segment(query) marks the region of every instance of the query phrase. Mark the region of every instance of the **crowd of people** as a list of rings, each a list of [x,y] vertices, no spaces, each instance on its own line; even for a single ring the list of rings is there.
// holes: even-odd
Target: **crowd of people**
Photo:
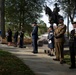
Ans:
[[[11,46],[14,42],[14,47],[17,47],[18,43],[19,45],[20,46],[18,47],[23,48],[23,47],[24,42],[23,44],[24,39],[23,41],[24,37],[24,33],[23,30],[22,30],[18,32],[15,28],[14,32],[14,36],[13,34],[11,29],[9,27],[6,33],[7,42],[8,46]],[[18,42],[18,35],[20,38],[19,43]],[[12,44],[12,37],[13,37],[13,41],[14,40]],[[13,35],[13,36],[12,36],[12,35]]]
[[[56,61],[60,61],[60,64],[62,64],[66,63],[64,59],[64,50],[65,36],[64,37],[66,30],[66,24],[65,26],[64,21],[62,17],[61,19],[60,17],[58,26],[54,26],[54,27],[51,25],[48,30],[48,38],[47,36],[48,40],[48,46],[49,50],[48,54],[51,56],[55,56],[54,55],[57,57],[52,60]],[[71,62],[71,66],[68,68],[72,69],[76,68],[75,63],[75,56],[76,50],[75,52],[76,46],[76,22],[71,23],[73,24],[73,28],[75,28],[71,31],[70,36],[69,43],[69,47]],[[32,36],[33,44],[33,53],[38,53],[37,38],[38,40],[38,28],[37,23],[34,23],[33,26]]]
[[[65,26],[64,21],[62,17],[61,19],[60,17],[58,26],[55,26],[51,25],[48,29],[48,38],[47,36],[48,40],[48,46],[49,50],[48,55],[52,56],[56,56],[57,57],[52,60],[56,61],[60,61],[60,64],[62,64],[66,63],[64,59],[64,47],[65,39],[64,35],[66,31],[66,24]],[[75,56],[76,50],[75,52],[76,46],[76,22],[71,23],[73,24],[73,28],[75,28],[71,31],[70,35],[69,46],[70,53],[71,63],[70,69],[72,69],[76,68],[75,63]],[[31,34],[32,38],[32,42],[33,50],[32,52],[35,54],[38,53],[38,47],[37,43],[38,37],[38,27],[37,22],[34,22],[32,25],[33,29]],[[20,48],[23,48],[24,36],[24,32],[21,30],[19,33],[15,28],[14,33],[14,37],[13,35],[14,41],[14,46],[17,47],[18,43],[18,34],[20,36],[19,45]],[[8,45],[9,47],[12,43],[12,32],[10,28],[6,31],[8,32],[6,33]]]

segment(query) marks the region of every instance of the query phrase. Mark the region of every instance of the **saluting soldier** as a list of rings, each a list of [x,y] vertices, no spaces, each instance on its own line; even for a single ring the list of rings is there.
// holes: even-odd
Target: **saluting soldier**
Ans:
[[[73,28],[74,28],[70,33],[70,35],[69,46],[70,52],[71,62],[71,66],[68,68],[72,69],[76,68],[75,63],[75,54],[76,50],[75,52],[76,46],[76,22],[71,23],[73,24]]]
[[[64,55],[63,50],[64,46],[62,45],[64,45],[64,41],[65,41],[64,35],[66,31],[66,25],[64,25],[64,23],[62,22],[64,22],[63,18],[60,18],[59,20],[59,24],[55,30],[54,32],[55,42],[55,46],[56,54],[56,58],[53,60],[60,61],[60,65],[61,64],[65,63],[64,59]]]

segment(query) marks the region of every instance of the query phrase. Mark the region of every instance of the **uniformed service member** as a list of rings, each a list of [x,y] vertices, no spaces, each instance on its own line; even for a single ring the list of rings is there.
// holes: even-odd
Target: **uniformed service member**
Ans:
[[[52,60],[60,61],[60,65],[61,64],[65,63],[64,58],[63,48],[64,46],[63,47],[64,43],[65,40],[64,35],[66,31],[66,25],[64,25],[64,23],[62,22],[64,22],[63,18],[60,18],[59,20],[59,24],[55,30],[54,32],[55,42],[55,46],[56,54],[56,58]]]
[[[34,54],[38,53],[38,47],[37,43],[38,37],[38,27],[37,22],[35,22],[32,24],[33,28],[32,33],[32,37],[33,49],[33,53],[36,53]]]
[[[73,24],[73,28],[75,29],[71,30],[70,35],[69,45],[70,53],[71,62],[71,66],[68,68],[72,69],[76,68],[75,63],[75,56],[76,50],[75,52],[76,46],[76,22],[71,23]]]

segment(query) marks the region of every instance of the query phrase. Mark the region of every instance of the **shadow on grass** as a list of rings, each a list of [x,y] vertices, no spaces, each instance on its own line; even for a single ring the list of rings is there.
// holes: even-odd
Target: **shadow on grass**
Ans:
[[[8,52],[0,50],[0,75],[35,75],[33,71],[26,65],[18,58],[16,57],[12,54]]]
[[[66,64],[71,65],[70,57],[70,53],[69,50],[65,50],[64,53],[64,59],[66,62]],[[76,60],[76,56],[75,59]],[[75,61],[75,62],[76,62],[76,61]]]

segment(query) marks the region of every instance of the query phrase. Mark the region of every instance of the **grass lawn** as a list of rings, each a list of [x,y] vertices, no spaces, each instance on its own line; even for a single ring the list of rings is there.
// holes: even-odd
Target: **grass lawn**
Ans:
[[[64,55],[64,59],[66,62],[66,64],[70,65],[71,64],[70,59],[70,55]]]
[[[69,54],[65,55],[64,54],[64,59],[66,62],[66,64],[71,65],[70,56]],[[76,60],[75,62],[76,65]],[[76,55],[75,58],[76,59]]]
[[[31,71],[29,67],[22,62],[21,60],[10,53],[5,51],[0,50],[0,75],[36,75],[32,72],[34,71]]]

